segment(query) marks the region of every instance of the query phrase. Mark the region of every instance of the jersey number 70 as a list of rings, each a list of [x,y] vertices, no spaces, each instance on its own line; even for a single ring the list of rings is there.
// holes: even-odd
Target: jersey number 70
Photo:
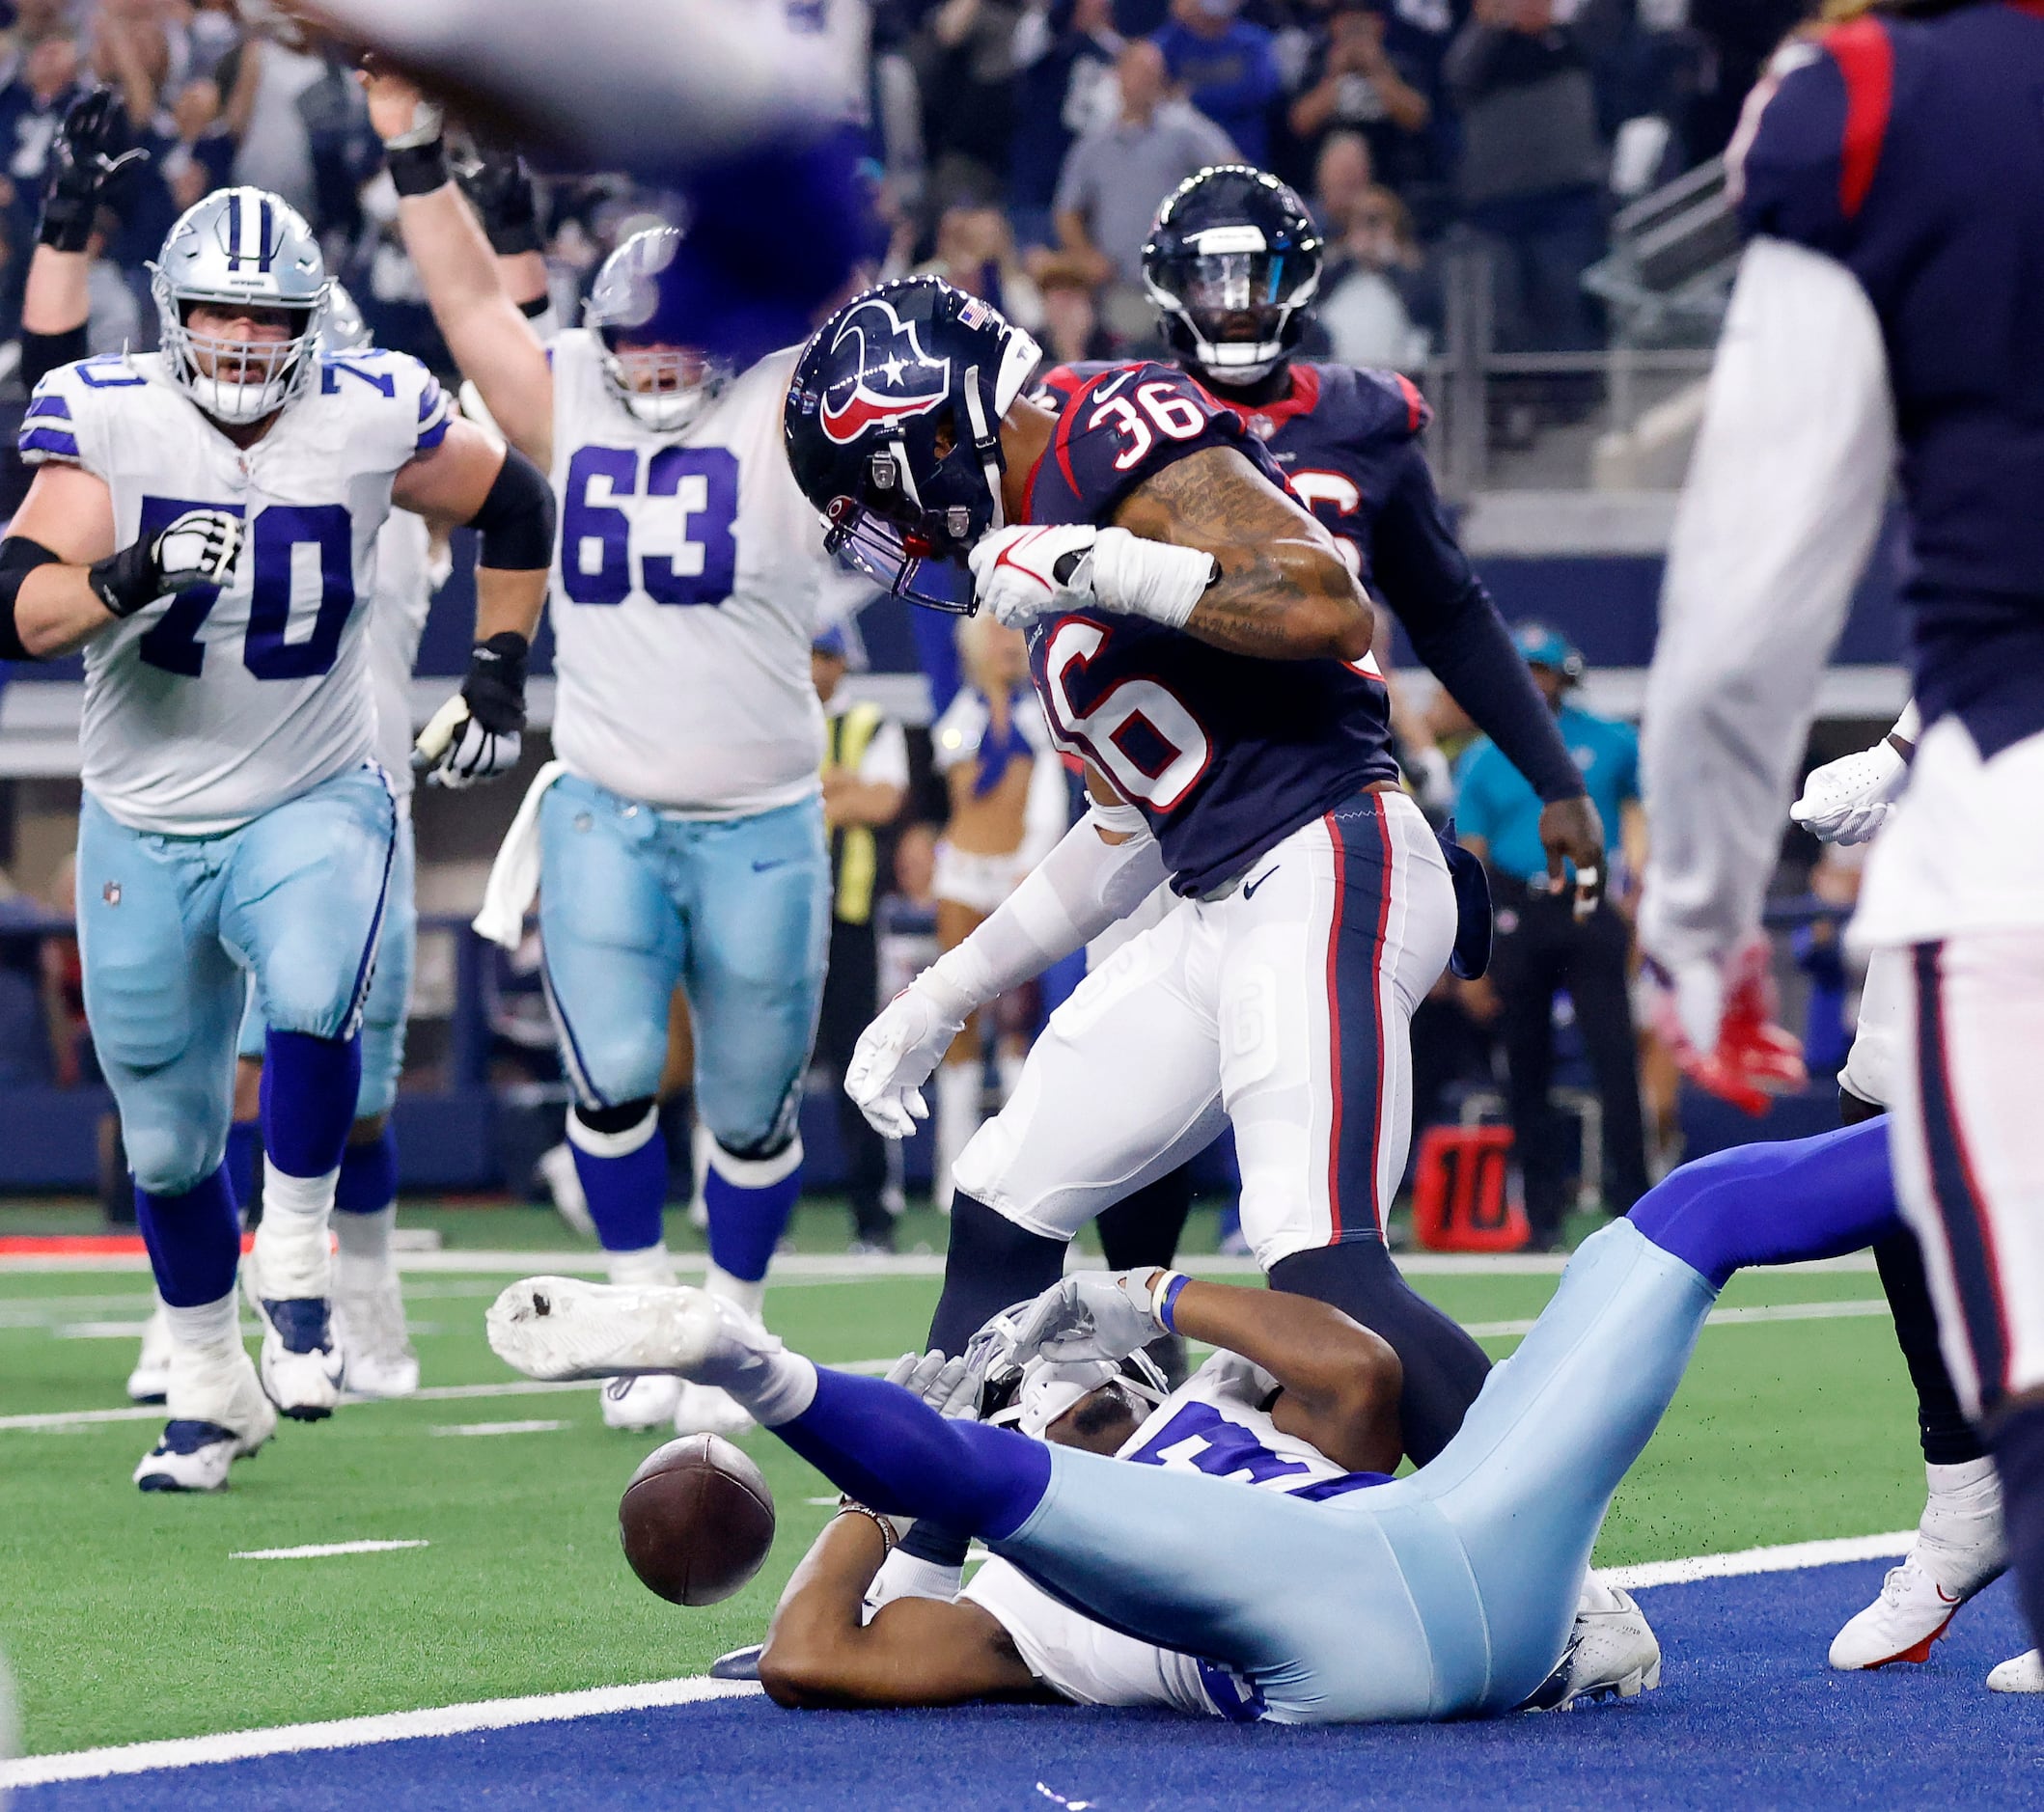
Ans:
[[[259,679],[301,679],[325,674],[335,664],[343,632],[355,604],[351,526],[346,508],[338,505],[299,506],[272,505],[259,511],[239,559],[252,565],[251,593],[243,648],[243,665]],[[207,649],[198,635],[221,595],[218,586],[201,585],[178,593],[137,645],[141,660],[164,672],[194,679],[202,674]],[[309,544],[317,549],[320,597],[310,632],[294,640],[290,635],[296,549]],[[194,509],[214,508],[242,516],[242,506],[144,496],[141,503],[139,539],[152,540],[180,516]]]

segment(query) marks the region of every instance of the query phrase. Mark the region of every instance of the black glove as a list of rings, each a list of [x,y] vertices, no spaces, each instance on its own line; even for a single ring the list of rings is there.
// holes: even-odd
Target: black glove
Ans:
[[[524,636],[506,630],[472,647],[471,667],[460,692],[474,720],[484,729],[498,736],[521,734],[526,723],[525,691],[529,644]]]
[[[512,151],[483,151],[478,161],[457,171],[457,178],[481,220],[496,255],[510,257],[542,249],[537,215],[537,200],[533,179],[522,158]]]
[[[105,608],[118,618],[126,618],[160,598],[200,585],[223,583],[232,573],[242,541],[244,525],[240,518],[220,509],[195,509],[180,515],[153,539],[139,540],[88,567],[89,584]]]
[[[525,637],[507,630],[473,647],[469,673],[460,692],[422,732],[414,748],[413,766],[431,784],[456,790],[509,772],[518,764],[526,717],[524,694],[529,645]]]
[[[150,152],[138,148],[112,154],[129,134],[125,114],[112,89],[101,86],[80,96],[69,107],[51,144],[45,178],[38,241],[63,253],[84,253],[97,213],[109,187],[124,169],[148,159]]]

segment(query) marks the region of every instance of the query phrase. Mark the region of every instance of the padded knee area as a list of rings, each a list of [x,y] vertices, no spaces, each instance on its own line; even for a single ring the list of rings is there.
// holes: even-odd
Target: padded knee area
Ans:
[[[1405,1450],[1419,1466],[1428,1463],[1451,1441],[1488,1374],[1491,1361],[1461,1326],[1411,1289],[1381,1242],[1370,1238],[1305,1250],[1281,1259],[1268,1273],[1271,1287],[1325,1302],[1383,1337],[1395,1350],[1404,1371],[1399,1409]]]
[[[632,1143],[642,1143],[650,1134],[656,1120],[654,1097],[647,1095],[615,1107],[589,1107],[578,1104],[570,1110],[570,1133],[577,1128],[607,1141],[621,1139],[634,1133],[643,1135]],[[618,1155],[615,1151],[598,1155]]]
[[[122,1116],[122,1138],[137,1188],[158,1196],[180,1196],[193,1190],[220,1166],[225,1153],[226,1128],[210,1129],[200,1119],[175,1112],[152,1112],[148,1109]]]

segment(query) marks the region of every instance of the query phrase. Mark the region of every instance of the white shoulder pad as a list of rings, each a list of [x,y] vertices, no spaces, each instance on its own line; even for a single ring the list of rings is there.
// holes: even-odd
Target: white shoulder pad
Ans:
[[[119,355],[103,355],[51,370],[36,387],[17,434],[17,449],[25,464],[70,463],[104,476],[107,469],[107,417],[124,394],[146,389],[148,381]]]
[[[349,443],[396,470],[440,444],[455,412],[453,401],[424,365],[411,356],[383,348],[368,347],[349,351],[320,353],[316,381],[320,398],[334,399],[356,419],[351,424]]]

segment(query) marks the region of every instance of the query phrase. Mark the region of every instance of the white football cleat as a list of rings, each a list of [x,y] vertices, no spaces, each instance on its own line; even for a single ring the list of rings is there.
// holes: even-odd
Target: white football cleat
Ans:
[[[609,1378],[639,1373],[681,1374],[704,1354],[721,1325],[714,1304],[701,1289],[675,1285],[611,1285],[555,1277],[539,1277],[515,1282],[500,1294],[486,1314],[485,1327],[491,1348],[511,1366],[531,1377],[552,1381]]]
[[[237,1346],[223,1351],[179,1350],[174,1356],[167,1391],[172,1415],[154,1448],[139,1463],[132,1477],[145,1492],[218,1491],[226,1487],[233,1461],[253,1453],[274,1434],[278,1417],[244,1350]]]
[[[394,1272],[365,1290],[336,1290],[332,1313],[333,1336],[342,1356],[342,1387],[358,1394],[381,1398],[408,1397],[418,1389],[420,1373],[418,1358],[408,1338],[399,1279]]]
[[[169,1321],[160,1298],[154,1298],[152,1316],[144,1327],[137,1361],[126,1382],[126,1392],[132,1402],[139,1404],[160,1403],[166,1400],[171,1367],[172,1342]]]
[[[671,1425],[683,1389],[681,1381],[667,1374],[634,1374],[608,1379],[599,1391],[603,1420],[607,1427],[635,1432],[644,1432]]]
[[[263,1389],[282,1414],[294,1419],[315,1420],[329,1416],[341,1398],[342,1357],[333,1333],[329,1300],[322,1298],[273,1299],[263,1295],[254,1253],[241,1269],[245,1293],[263,1328],[259,1370]]]
[[[1657,1637],[1631,1594],[1590,1577],[1587,1581],[1567,1649],[1554,1674],[1528,1704],[1533,1709],[1566,1711],[1580,1703],[1613,1698],[1629,1699],[1659,1688],[1663,1659]]]
[[[2034,1649],[1996,1666],[1988,1676],[1987,1685],[1990,1689],[2001,1692],[2030,1694],[2044,1693],[2044,1652]]]
[[[710,1386],[685,1382],[680,1386],[679,1400],[672,1419],[677,1436],[705,1434],[733,1438],[757,1427],[755,1418],[723,1389]]]
[[[1990,1460],[1961,1466],[1925,1468],[1933,1486],[1916,1537],[1900,1564],[1886,1575],[1880,1596],[1840,1629],[1830,1649],[1829,1665],[1838,1670],[1864,1670],[1900,1662],[1923,1662],[1958,1609],[2002,1574],[2006,1565],[1999,1484]]]

